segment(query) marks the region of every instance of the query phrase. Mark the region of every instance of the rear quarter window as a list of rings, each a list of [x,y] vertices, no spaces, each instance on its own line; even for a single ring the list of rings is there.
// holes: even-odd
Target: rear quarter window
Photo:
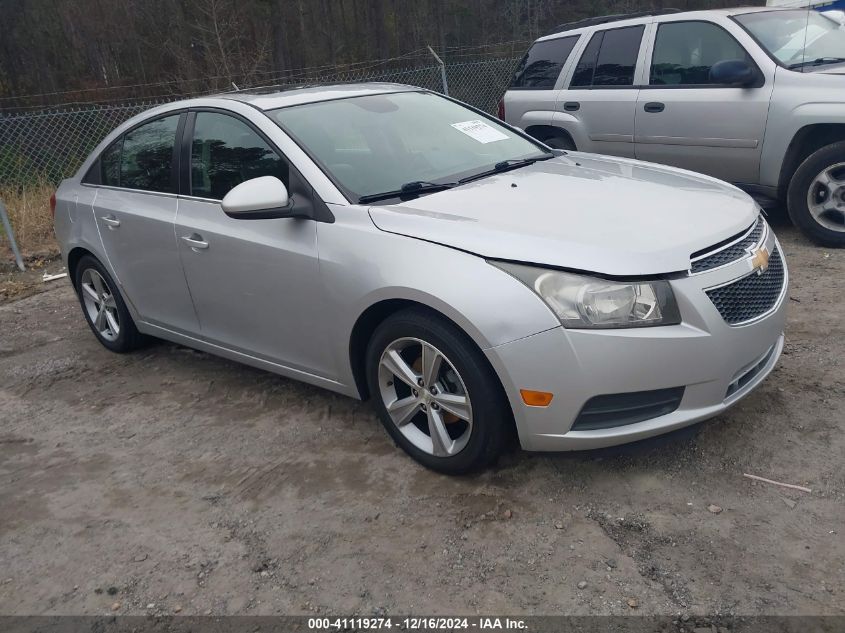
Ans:
[[[100,159],[100,184],[111,186],[119,186],[120,157],[122,149],[123,139],[121,138],[104,151]]]
[[[522,59],[514,74],[510,89],[523,89],[546,90],[553,89],[563,66],[571,53],[580,36],[572,36],[537,42],[532,46]]]
[[[119,165],[123,139],[121,137],[102,152],[98,158],[91,165],[82,180],[82,184],[119,186]]]

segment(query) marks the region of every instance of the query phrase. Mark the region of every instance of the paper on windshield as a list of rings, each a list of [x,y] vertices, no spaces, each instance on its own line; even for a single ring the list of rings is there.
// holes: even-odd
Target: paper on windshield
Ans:
[[[481,120],[470,120],[451,124],[453,128],[469,136],[478,142],[484,144],[508,139],[509,137]]]

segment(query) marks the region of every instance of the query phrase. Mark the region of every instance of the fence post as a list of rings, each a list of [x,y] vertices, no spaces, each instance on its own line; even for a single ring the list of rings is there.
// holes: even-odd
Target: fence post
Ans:
[[[6,210],[4,203],[0,199],[0,219],[2,219],[3,226],[9,240],[13,252],[15,256],[17,265],[21,272],[25,272],[25,267],[13,233],[12,229]]]
[[[445,66],[444,62],[441,59],[435,52],[429,44],[427,47],[437,62],[440,67],[442,84],[443,94],[447,96],[449,95],[446,73]]]

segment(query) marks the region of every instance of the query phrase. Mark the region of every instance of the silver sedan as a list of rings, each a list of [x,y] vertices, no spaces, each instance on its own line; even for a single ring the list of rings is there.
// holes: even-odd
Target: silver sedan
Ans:
[[[431,92],[399,85],[369,84],[306,88],[274,93],[244,92],[178,102],[155,108],[124,123],[100,144],[74,177],[62,182],[56,194],[55,227],[86,320],[103,346],[124,353],[157,336],[358,398],[372,398],[381,421],[395,442],[422,464],[445,473],[462,473],[490,464],[514,435],[527,450],[570,450],[611,445],[644,438],[714,416],[747,395],[773,368],[782,350],[787,272],[781,249],[754,202],[742,192],[713,178],[625,159],[553,150],[485,114]]]

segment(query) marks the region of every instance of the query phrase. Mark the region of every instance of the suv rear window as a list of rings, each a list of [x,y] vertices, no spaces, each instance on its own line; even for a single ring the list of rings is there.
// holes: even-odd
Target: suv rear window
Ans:
[[[641,41],[644,30],[644,25],[607,30],[595,33],[585,50],[575,70],[570,87],[621,86],[632,86]]]
[[[524,89],[547,90],[553,89],[562,68],[567,60],[580,36],[572,36],[537,42],[532,46],[522,59],[514,74],[510,89]]]

